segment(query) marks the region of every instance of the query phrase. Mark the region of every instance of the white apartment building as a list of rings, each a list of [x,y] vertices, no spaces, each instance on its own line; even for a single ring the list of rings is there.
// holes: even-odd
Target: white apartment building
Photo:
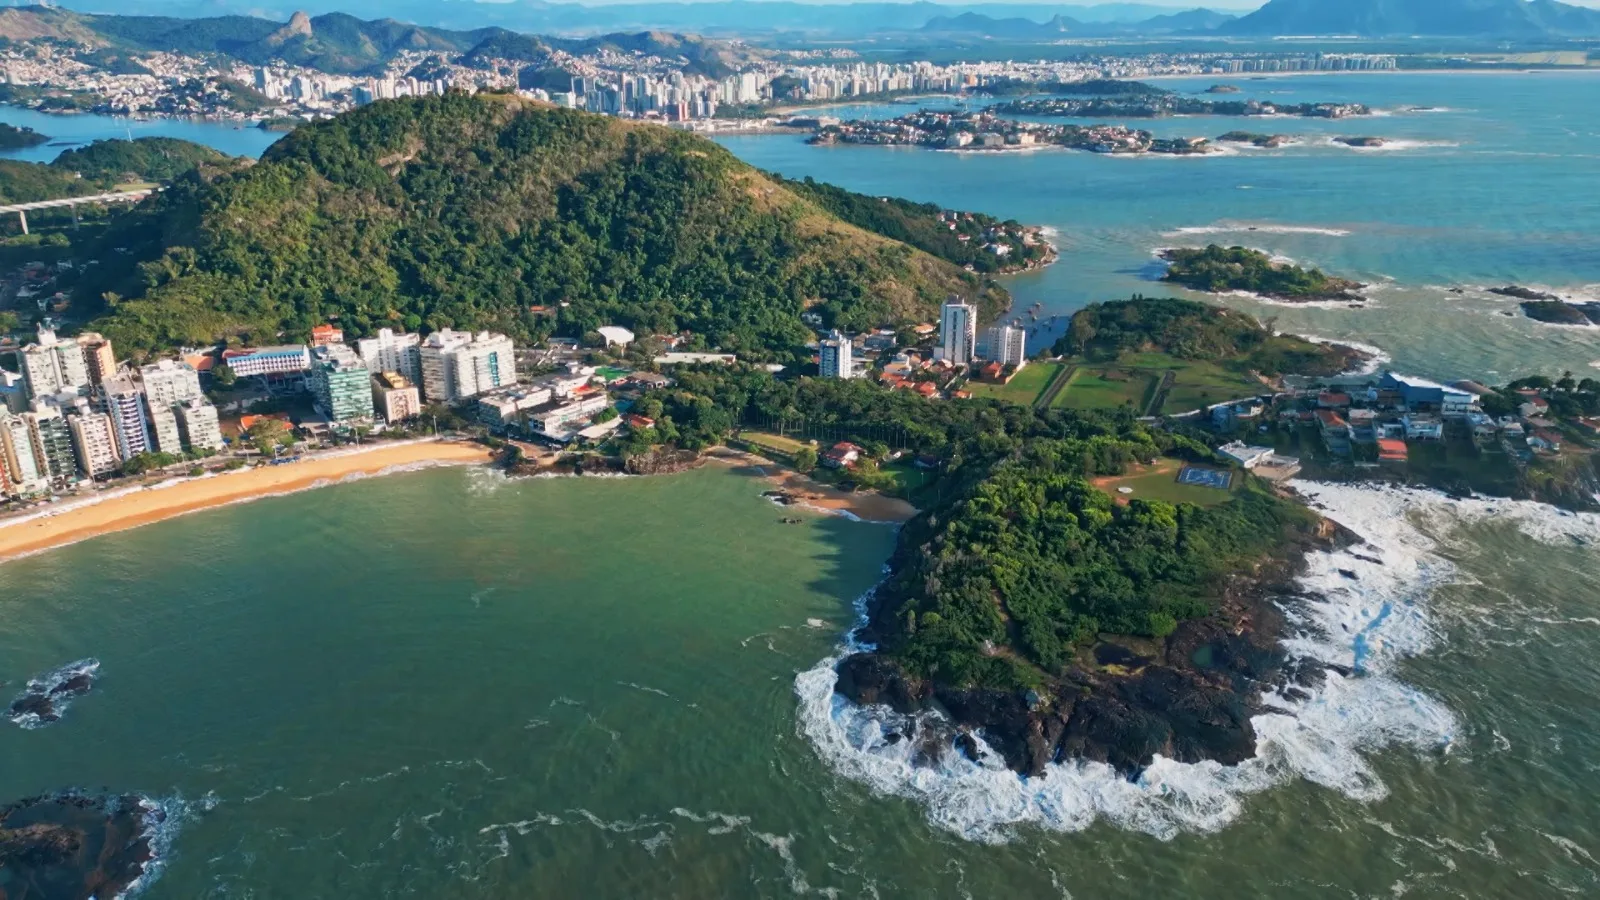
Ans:
[[[421,347],[422,386],[424,398],[430,402],[454,402],[517,382],[513,342],[506,335],[488,332],[468,333],[444,329],[430,335]]]
[[[109,474],[118,468],[121,461],[118,450],[118,440],[109,415],[99,413],[86,412],[69,417],[68,421],[79,468],[93,477]]]
[[[104,386],[106,409],[116,436],[119,459],[127,460],[139,454],[154,451],[156,447],[150,431],[145,411],[145,398],[142,392],[129,376],[123,375],[107,381]]]
[[[10,491],[15,495],[27,495],[49,489],[48,469],[37,457],[29,425],[23,418],[8,413],[0,413],[0,465],[6,469]]]
[[[78,467],[76,462],[69,423],[60,407],[48,402],[35,404],[35,409],[20,416],[28,426],[36,462],[46,476],[54,482],[65,482],[76,478]]]
[[[1026,332],[1022,329],[1004,325],[997,325],[986,330],[982,358],[1020,369],[1026,364]]]
[[[52,329],[40,328],[37,333],[38,342],[24,346],[18,353],[21,371],[31,397],[42,397],[68,391],[84,394],[88,392],[91,382],[89,367],[83,347],[77,341],[60,341]]]
[[[572,422],[595,414],[611,405],[611,399],[603,392],[598,392],[591,396],[573,401],[550,409],[536,410],[529,413],[527,420],[529,429],[539,431],[551,437],[563,437],[565,433],[565,426]]]
[[[357,351],[363,363],[370,372],[379,373],[393,372],[402,376],[413,385],[421,383],[421,336],[413,333],[396,333],[384,327],[373,337],[360,339],[357,343]]]
[[[151,405],[147,408],[149,432],[152,443],[151,449],[158,452],[176,455],[182,455],[184,448],[181,430],[173,407]]]
[[[940,331],[940,358],[954,365],[963,366],[970,365],[974,358],[976,327],[974,308],[953,296],[942,308]]]
[[[224,351],[223,360],[238,377],[284,375],[303,372],[310,368],[311,360],[309,349],[306,345],[285,345],[270,347]]]
[[[849,379],[854,377],[853,345],[849,337],[836,329],[827,340],[821,341],[819,359],[820,375],[825,378],[838,378]]]
[[[392,423],[419,415],[421,411],[421,397],[416,385],[398,372],[388,371],[372,375],[372,390],[375,413],[387,423]]]
[[[173,406],[183,445],[187,449],[221,451],[224,446],[216,407],[198,398]]]
[[[139,371],[150,409],[167,409],[193,399],[203,397],[198,374],[188,363],[174,360],[163,360],[143,367]]]

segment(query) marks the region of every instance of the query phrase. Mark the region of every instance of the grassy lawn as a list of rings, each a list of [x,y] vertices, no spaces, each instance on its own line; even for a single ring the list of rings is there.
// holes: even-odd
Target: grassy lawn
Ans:
[[[1095,486],[1120,501],[1135,499],[1159,500],[1172,503],[1188,503],[1200,506],[1215,506],[1231,500],[1234,492],[1238,490],[1243,480],[1241,474],[1235,473],[1232,490],[1226,491],[1204,486],[1181,484],[1176,480],[1183,463],[1177,460],[1163,459],[1148,467],[1139,466],[1123,476],[1094,479]],[[1132,494],[1122,494],[1117,490],[1123,487],[1132,488]]]
[[[1171,415],[1201,409],[1217,403],[1256,395],[1264,392],[1266,387],[1247,373],[1235,372],[1223,364],[1205,361],[1187,360],[1161,353],[1126,354],[1118,363],[1132,367],[1160,372],[1171,371],[1175,374],[1174,384],[1157,415]]]
[[[1141,414],[1161,376],[1160,371],[1118,366],[1102,367],[1084,364],[1074,372],[1066,388],[1056,399],[1054,406],[1071,409],[1102,409],[1129,406]]]
[[[901,461],[883,468],[882,473],[893,478],[895,486],[891,494],[906,499],[912,499],[936,478],[935,474],[918,468],[913,464]]]
[[[1055,374],[1063,368],[1063,364],[1035,362],[1026,366],[1005,385],[990,384],[974,380],[967,383],[966,387],[976,398],[989,398],[1022,405],[1034,405]]]
[[[748,431],[742,431],[739,437],[759,448],[769,449],[786,456],[792,455],[801,448],[808,444],[796,439],[764,432]]]

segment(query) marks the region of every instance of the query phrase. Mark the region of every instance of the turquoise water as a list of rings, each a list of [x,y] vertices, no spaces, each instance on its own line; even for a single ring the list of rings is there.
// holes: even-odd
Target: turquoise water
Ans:
[[[1228,297],[1223,301],[1276,321],[1285,330],[1377,345],[1401,368],[1433,377],[1502,380],[1530,372],[1583,371],[1600,360],[1600,329],[1571,330],[1506,316],[1517,304],[1477,289],[1514,283],[1544,287],[1574,297],[1600,297],[1600,78],[1591,72],[1498,75],[1326,75],[1239,81],[1241,96],[1282,101],[1365,101],[1384,115],[1348,120],[1189,118],[1126,122],[1164,136],[1209,136],[1237,129],[1304,136],[1303,143],[1277,150],[1242,150],[1208,158],[1115,157],[1052,149],[1019,154],[944,153],[905,148],[813,147],[792,136],[728,136],[720,141],[751,164],[792,177],[811,176],[870,194],[897,195],[1049,225],[1058,232],[1063,259],[1051,269],[1010,282],[1020,308],[1043,302],[1044,317],[1068,313],[1090,302],[1173,289],[1155,283],[1157,248],[1218,242],[1245,244],[1375,285],[1367,309],[1290,307]],[[1370,135],[1392,139],[1392,148],[1362,151],[1329,144],[1333,136]],[[841,115],[896,116],[911,107],[889,104],[829,111]],[[1170,88],[1198,92],[1219,78],[1164,80]],[[1040,344],[1060,328],[1038,335]]]
[[[0,678],[12,684],[73,658],[100,658],[100,683],[57,724],[34,731],[0,727],[0,797],[74,786],[140,791],[165,801],[179,825],[167,863],[146,897],[787,897],[791,896],[1196,898],[1370,896],[1560,897],[1600,892],[1600,823],[1591,813],[1600,743],[1593,702],[1600,637],[1591,573],[1600,524],[1511,505],[1494,510],[1354,490],[1322,500],[1375,538],[1384,561],[1348,583],[1317,562],[1311,579],[1337,595],[1321,612],[1363,633],[1370,675],[1325,694],[1273,728],[1265,764],[1241,776],[1207,767],[1167,767],[1138,785],[1084,771],[1052,774],[1054,804],[1041,810],[1020,799],[1050,785],[951,769],[893,797],[894,777],[862,777],[862,755],[816,739],[835,720],[811,714],[808,684],[851,616],[850,601],[874,582],[894,536],[888,528],[811,515],[797,527],[758,495],[765,482],[721,469],[659,479],[506,481],[478,471],[446,470],[392,476],[202,513],[0,566]],[[1317,653],[1346,654],[1348,635],[1333,625]]]

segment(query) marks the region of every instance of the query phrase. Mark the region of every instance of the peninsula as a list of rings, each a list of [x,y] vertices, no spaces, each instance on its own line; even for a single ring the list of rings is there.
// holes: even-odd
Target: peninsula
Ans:
[[[1050,146],[1110,154],[1150,154],[1195,155],[1212,152],[1205,138],[1157,139],[1152,133],[1119,125],[1076,126],[1043,124],[1002,118],[988,112],[922,110],[890,120],[854,120],[819,126],[807,142],[818,145],[851,144],[886,146],[916,146],[930,149],[969,152],[1026,151]]]
[[[1324,103],[1280,104],[1259,101],[1207,100],[1168,93],[1112,97],[1041,97],[1013,100],[988,107],[986,111],[997,114],[1071,118],[1157,118],[1173,116],[1215,116],[1238,117],[1274,116],[1338,119],[1370,115],[1371,110],[1363,104]]]
[[[1366,286],[1360,283],[1327,275],[1317,269],[1305,269],[1292,263],[1276,262],[1265,252],[1241,247],[1224,247],[1214,244],[1202,249],[1168,249],[1159,254],[1169,265],[1161,280],[1209,293],[1243,292],[1271,299],[1289,302],[1336,301],[1364,303],[1366,298],[1358,292]]]

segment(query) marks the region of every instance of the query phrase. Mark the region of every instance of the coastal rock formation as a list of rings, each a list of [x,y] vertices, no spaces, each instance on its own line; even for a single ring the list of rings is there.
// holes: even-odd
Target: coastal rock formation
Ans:
[[[1315,268],[1307,269],[1289,262],[1278,261],[1262,251],[1238,246],[1226,248],[1213,244],[1201,249],[1179,248],[1160,250],[1159,257],[1170,265],[1161,280],[1210,293],[1243,292],[1270,299],[1288,302],[1339,301],[1355,304],[1366,303],[1366,298],[1358,292],[1367,286],[1361,283],[1328,275]]]
[[[25,729],[37,728],[59,721],[71,702],[91,690],[100,663],[90,658],[67,664],[29,680],[23,692],[14,699],[6,714],[9,720]]]
[[[160,809],[137,795],[96,796],[68,793],[23,799],[0,810],[0,899],[84,900],[120,897],[145,875],[155,859],[154,836],[166,818]]]
[[[1526,301],[1556,301],[1561,300],[1557,295],[1539,291],[1518,285],[1508,285],[1503,287],[1489,288],[1487,292],[1493,294]]]
[[[1551,324],[1578,326],[1600,325],[1600,303],[1593,302],[1581,303],[1570,303],[1556,299],[1539,299],[1537,300],[1524,300],[1520,305],[1525,315],[1535,320]]]
[[[1342,136],[1333,138],[1334,143],[1354,148],[1376,149],[1386,146],[1387,142],[1383,138],[1371,136],[1347,137]]]

